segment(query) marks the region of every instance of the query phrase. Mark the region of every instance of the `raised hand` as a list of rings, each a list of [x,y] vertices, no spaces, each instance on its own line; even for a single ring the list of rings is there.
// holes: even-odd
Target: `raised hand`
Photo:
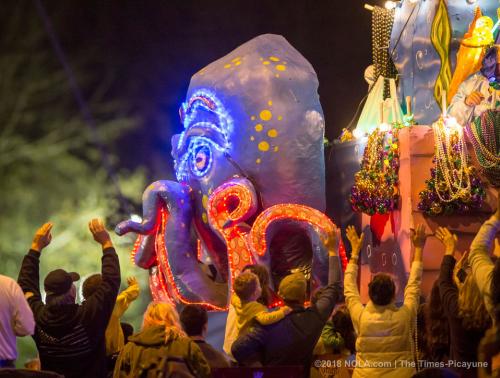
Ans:
[[[457,241],[457,237],[456,235],[451,233],[447,228],[443,227],[439,227],[436,231],[435,235],[438,240],[439,240],[444,244],[445,248],[445,254],[453,256],[455,252],[455,249]]]
[[[354,226],[353,227],[352,225],[347,227],[346,232],[347,237],[351,245],[351,258],[358,258],[361,248],[363,244],[364,237],[364,233],[361,234],[361,236],[358,235]]]
[[[127,283],[129,287],[134,285],[138,285],[138,282],[136,277],[134,276],[132,276],[127,278]]]
[[[89,221],[89,229],[93,236],[94,240],[100,244],[104,249],[112,246],[112,242],[110,236],[103,223],[102,219],[96,218]]]
[[[49,245],[52,239],[51,230],[53,226],[53,224],[49,222],[41,226],[36,232],[33,239],[31,246],[31,250],[33,250],[37,252],[42,252],[40,251],[48,245]]]
[[[325,247],[328,251],[330,256],[334,256],[338,254],[338,229],[335,227],[333,231],[325,236],[320,236],[323,243]]]
[[[423,249],[428,235],[426,234],[424,225],[422,224],[418,224],[415,230],[411,229],[411,240],[415,248],[418,248]]]

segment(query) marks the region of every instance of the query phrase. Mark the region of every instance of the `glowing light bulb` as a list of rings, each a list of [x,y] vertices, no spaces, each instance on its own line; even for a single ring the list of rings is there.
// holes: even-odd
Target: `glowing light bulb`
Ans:
[[[386,1],[385,4],[385,8],[389,10],[391,10],[395,8],[396,8],[397,5],[395,1]]]
[[[384,123],[380,124],[378,128],[379,128],[380,131],[385,132],[389,131],[391,128],[391,126],[387,123]]]
[[[131,214],[130,218],[133,222],[140,223],[142,222],[142,217],[136,214]]]
[[[353,132],[353,136],[357,139],[359,139],[363,137],[364,136],[364,132],[359,129],[355,129]]]

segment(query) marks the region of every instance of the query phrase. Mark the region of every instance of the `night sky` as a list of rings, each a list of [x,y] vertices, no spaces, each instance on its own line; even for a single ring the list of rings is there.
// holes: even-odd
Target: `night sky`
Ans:
[[[362,72],[371,62],[371,14],[363,8],[364,1],[355,0],[231,1],[170,1],[115,1],[81,1],[63,2],[42,0],[70,62],[85,54],[99,55],[99,63],[92,66],[93,74],[110,70],[114,73],[113,91],[116,95],[127,99],[140,119],[139,127],[122,139],[116,148],[120,158],[119,166],[132,168],[140,163],[149,166],[151,179],[167,179],[172,177],[172,161],[170,157],[170,137],[181,128],[177,109],[184,98],[192,74],[211,62],[225,55],[241,44],[260,34],[270,33],[281,34],[311,62],[319,77],[321,101],[326,119],[326,136],[330,139],[337,137],[341,129],[348,124],[367,89]],[[27,0],[25,7],[34,7],[33,2]],[[382,5],[383,1],[378,0],[371,3]],[[36,18],[38,13],[26,12]]]

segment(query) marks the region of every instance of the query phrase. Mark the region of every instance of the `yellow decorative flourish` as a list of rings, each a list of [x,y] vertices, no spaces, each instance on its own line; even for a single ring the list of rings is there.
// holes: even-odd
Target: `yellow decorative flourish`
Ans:
[[[440,0],[432,25],[431,32],[431,41],[441,60],[441,64],[440,71],[435,83],[434,92],[434,96],[437,102],[441,106],[441,100],[443,91],[448,91],[451,80],[451,69],[449,49],[450,49],[451,33],[451,29],[449,17],[445,0]]]

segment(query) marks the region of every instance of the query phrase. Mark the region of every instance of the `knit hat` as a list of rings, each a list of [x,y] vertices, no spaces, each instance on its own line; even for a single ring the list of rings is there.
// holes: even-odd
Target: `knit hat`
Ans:
[[[304,301],[306,293],[306,289],[307,285],[306,279],[302,273],[299,272],[288,275],[280,282],[278,293],[285,301],[295,301],[299,302]]]

